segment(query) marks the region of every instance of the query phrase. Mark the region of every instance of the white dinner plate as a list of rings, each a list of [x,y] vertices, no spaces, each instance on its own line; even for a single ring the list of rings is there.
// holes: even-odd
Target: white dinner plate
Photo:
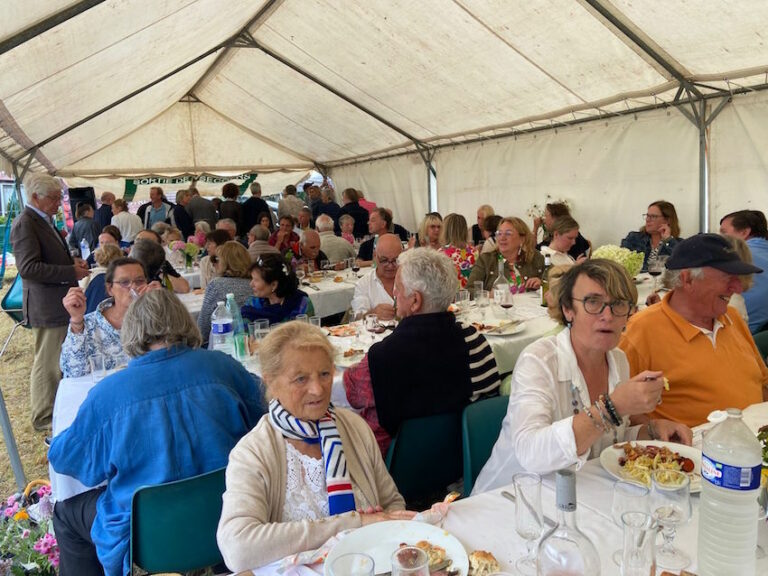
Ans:
[[[690,488],[691,493],[698,493],[701,489],[701,451],[692,447],[680,444],[668,442],[647,440],[649,441],[634,441],[631,443],[643,446],[651,446],[666,447],[678,453],[682,456],[691,459],[694,463],[694,471],[689,475],[691,479]],[[606,471],[617,479],[632,482],[633,480],[625,476],[619,462],[619,457],[624,455],[623,449],[610,446],[603,450],[600,456],[600,463]]]
[[[344,347],[334,346],[335,351],[334,364],[339,367],[346,368],[358,363],[363,359],[367,347],[362,347],[358,348],[346,344]],[[363,350],[363,352],[353,356],[345,357],[344,352],[352,348],[359,350]],[[348,342],[352,342],[351,337]]]
[[[505,323],[502,321],[499,327],[482,333],[486,336],[495,336],[500,337],[514,335],[519,333],[526,329],[526,325],[524,321],[514,321]]]
[[[351,553],[365,553],[373,558],[375,565],[374,574],[391,571],[391,556],[401,543],[415,544],[422,539],[445,549],[447,558],[453,561],[450,569],[458,569],[458,576],[467,576],[469,566],[467,553],[457,538],[444,530],[426,523],[415,521],[386,521],[374,523],[358,529],[343,538],[329,553],[324,564],[324,576],[332,576],[330,567],[335,559],[344,554]]]

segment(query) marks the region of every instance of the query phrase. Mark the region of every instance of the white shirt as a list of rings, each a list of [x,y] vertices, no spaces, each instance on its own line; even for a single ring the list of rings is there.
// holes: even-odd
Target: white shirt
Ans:
[[[387,304],[394,305],[394,300],[385,289],[383,284],[376,274],[376,270],[372,269],[371,271],[357,282],[353,298],[351,302],[351,307],[354,312],[366,312],[374,308],[380,304]]]
[[[127,211],[122,211],[112,217],[111,224],[118,228],[122,237],[122,241],[127,242],[133,242],[137,234],[144,229],[143,223],[138,216]]]
[[[477,479],[472,494],[484,492],[511,483],[514,474],[524,471],[545,474],[575,465],[577,470],[590,458],[598,456],[602,449],[613,444],[613,430],[604,434],[584,454],[578,455],[573,428],[572,384],[577,389],[583,407],[592,404],[584,378],[579,368],[570,340],[570,330],[566,328],[556,335],[538,340],[525,348],[517,361],[513,375],[510,400],[500,435],[488,460]],[[624,352],[616,348],[607,353],[609,371],[608,380],[609,394],[620,383],[629,379],[629,366]],[[625,417],[617,432],[618,441],[635,439],[640,426],[628,428],[629,419]]]
[[[542,246],[540,252],[545,256],[549,255],[551,264],[554,266],[567,265],[571,265],[575,263],[575,261],[570,255],[555,250],[548,246]]]

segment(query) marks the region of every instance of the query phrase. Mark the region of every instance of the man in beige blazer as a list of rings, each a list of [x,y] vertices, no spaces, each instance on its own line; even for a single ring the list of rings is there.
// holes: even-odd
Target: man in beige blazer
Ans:
[[[11,240],[18,270],[23,282],[23,309],[26,325],[33,329],[35,340],[35,352],[30,381],[31,413],[32,424],[36,430],[50,431],[52,412],[57,387],[60,379],[59,362],[62,342],[66,336],[69,317],[61,302],[70,287],[89,274],[87,263],[79,259],[73,260],[65,241],[56,229],[52,217],[56,214],[61,203],[62,191],[58,180],[46,174],[37,173],[29,176],[25,182],[26,207],[15,221],[11,233]]]

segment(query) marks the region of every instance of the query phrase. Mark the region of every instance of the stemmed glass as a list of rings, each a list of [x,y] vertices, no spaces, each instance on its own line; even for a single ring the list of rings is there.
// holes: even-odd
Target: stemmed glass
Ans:
[[[658,279],[664,271],[666,266],[667,256],[658,256],[654,259],[648,259],[648,273],[655,278],[654,279],[653,293],[658,292]]]
[[[527,552],[525,556],[518,559],[515,565],[518,571],[525,575],[534,576],[537,571],[536,556],[534,550],[534,544],[541,534],[543,527],[543,520],[541,500],[541,477],[534,473],[518,473],[513,478],[515,493],[515,527],[519,536],[526,540]]]
[[[324,274],[324,277],[327,276],[328,269],[329,271],[331,267],[330,265],[330,261],[326,259],[320,261],[320,266]]]
[[[493,294],[494,303],[501,308],[503,313],[506,315],[510,312],[513,305],[513,295],[509,289],[503,287],[501,288],[495,288]]]
[[[300,284],[302,283],[306,275],[306,274],[303,268],[303,267],[298,266],[300,267],[297,267],[296,272],[295,272]]]
[[[372,313],[366,315],[364,321],[366,330],[369,332],[371,339],[371,344],[375,343],[374,336],[378,331],[380,326],[378,320],[378,316]]]
[[[351,325],[355,330],[355,337],[351,345],[354,348],[360,347],[364,347],[364,342],[360,338],[360,333],[365,321],[365,312],[357,312],[352,315]]]
[[[652,473],[651,480],[651,510],[654,518],[662,528],[663,545],[657,552],[658,565],[662,567],[677,571],[687,567],[691,561],[690,557],[683,551],[673,546],[677,527],[687,522],[691,516],[690,487],[690,480],[688,475],[682,471],[670,470],[657,470]]]
[[[648,498],[650,491],[647,487],[637,484],[625,481],[617,481],[613,487],[613,496],[611,513],[614,521],[619,527],[623,527],[622,516],[625,512],[640,512],[647,513],[649,510],[649,505]],[[614,552],[612,557],[614,561],[618,566],[622,566],[622,550],[619,549]]]

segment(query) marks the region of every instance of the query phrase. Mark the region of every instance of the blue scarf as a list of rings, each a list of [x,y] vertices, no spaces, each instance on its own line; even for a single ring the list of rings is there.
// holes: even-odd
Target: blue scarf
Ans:
[[[296,418],[285,409],[276,398],[269,402],[270,421],[273,427],[281,433],[284,437],[309,443],[320,443],[322,451],[326,477],[326,482],[330,515],[336,515],[355,510],[355,502],[342,444],[340,436],[336,426],[336,419],[334,407],[330,404],[324,416],[317,421],[307,421]]]

